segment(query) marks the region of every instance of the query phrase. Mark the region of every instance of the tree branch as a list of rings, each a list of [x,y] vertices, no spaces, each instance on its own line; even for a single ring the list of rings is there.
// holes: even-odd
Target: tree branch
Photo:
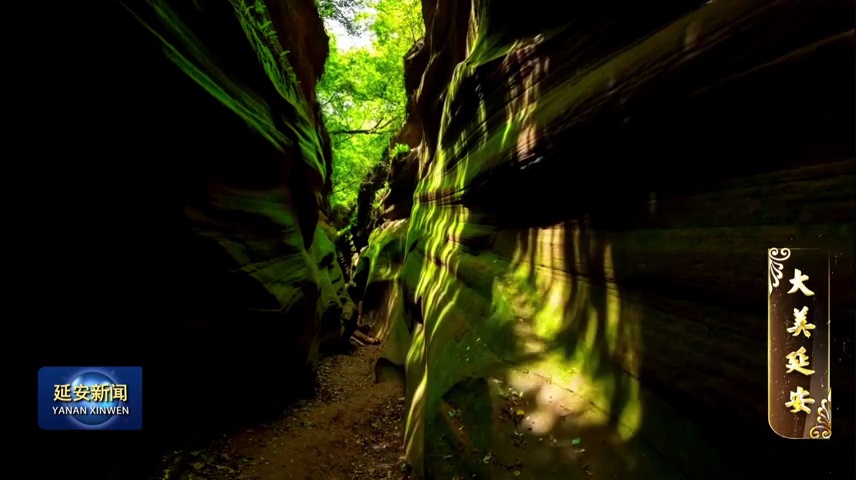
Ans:
[[[338,130],[332,131],[328,133],[331,135],[345,135],[362,134],[366,134],[370,135],[383,133],[382,130],[394,121],[394,117],[384,122],[381,120],[374,126],[368,129],[360,129]]]

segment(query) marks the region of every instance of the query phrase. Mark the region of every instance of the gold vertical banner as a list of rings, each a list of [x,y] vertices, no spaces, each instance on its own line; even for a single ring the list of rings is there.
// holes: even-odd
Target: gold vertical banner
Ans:
[[[768,253],[768,419],[772,430],[782,437],[793,439],[827,439],[831,437],[830,334],[830,284],[829,253],[823,250],[798,248],[769,248]]]

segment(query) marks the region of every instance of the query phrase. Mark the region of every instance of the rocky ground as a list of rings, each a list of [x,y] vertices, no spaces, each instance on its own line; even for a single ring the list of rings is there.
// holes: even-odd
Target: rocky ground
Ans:
[[[688,477],[670,464],[649,445],[635,437],[633,429],[616,423],[602,410],[593,405],[589,399],[552,384],[550,380],[521,369],[504,379],[494,378],[489,380],[491,415],[485,418],[481,406],[474,406],[475,399],[461,398],[453,404],[447,402],[443,407],[448,428],[454,437],[455,451],[446,451],[440,462],[433,464],[433,480],[468,480],[472,479],[511,480],[521,479],[542,480],[615,480],[641,478],[664,480],[682,480]],[[486,444],[481,441],[486,429],[490,429],[490,441]]]
[[[370,345],[358,349],[350,355],[338,355],[325,358],[319,367],[318,394],[312,399],[302,401],[288,408],[277,420],[225,433],[196,450],[173,452],[163,458],[158,480],[298,480],[321,479],[330,480],[411,479],[411,467],[403,459],[404,399],[402,386],[395,382],[374,383],[374,368],[379,352],[378,347]]]
[[[317,395],[286,408],[276,420],[223,432],[215,438],[196,443],[196,447],[173,451],[162,458],[159,473],[150,480],[371,480],[375,479],[416,480],[411,467],[403,458],[404,395],[402,386],[396,382],[375,383],[375,367],[379,354],[379,346],[365,345],[351,353],[327,357],[320,363]],[[506,380],[491,380],[492,426],[493,448],[487,451],[467,447],[443,458],[442,464],[463,466],[455,457],[477,458],[480,466],[463,467],[470,472],[436,472],[440,476],[454,480],[475,478],[516,479],[607,479],[632,478],[631,472],[647,472],[657,478],[683,478],[646,446],[622,440],[616,425],[608,426],[608,418],[586,400],[526,372]],[[464,437],[477,432],[467,432],[464,411],[449,410],[449,420]]]

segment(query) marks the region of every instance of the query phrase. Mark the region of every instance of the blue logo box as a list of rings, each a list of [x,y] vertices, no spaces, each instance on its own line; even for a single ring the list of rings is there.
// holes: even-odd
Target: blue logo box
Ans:
[[[142,426],[142,367],[42,367],[38,373],[38,420],[40,428],[46,430],[140,430]]]

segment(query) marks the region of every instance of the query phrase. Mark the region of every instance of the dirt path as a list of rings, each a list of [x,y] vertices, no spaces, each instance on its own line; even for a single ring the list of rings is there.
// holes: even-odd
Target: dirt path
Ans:
[[[224,433],[192,450],[176,451],[164,458],[157,480],[416,480],[403,456],[404,404],[403,388],[398,382],[375,383],[375,367],[379,354],[377,346],[363,346],[350,355],[338,355],[326,358],[320,363],[317,395],[287,408],[276,420]],[[464,397],[441,417],[450,422],[450,431],[461,433],[457,443],[465,449],[447,452],[434,474],[437,479],[458,480],[492,478],[497,480],[538,479],[608,480],[626,478],[680,479],[684,477],[648,446],[632,439],[587,400],[527,372],[519,372],[505,381],[494,379],[489,382],[491,408],[485,409]],[[465,439],[480,432],[470,431],[468,419],[482,418],[478,425],[492,429],[489,450],[478,450]]]
[[[279,419],[267,424],[260,424],[226,434],[196,451],[176,452],[164,458],[161,480],[299,480],[320,479],[329,480],[410,479],[410,466],[404,462],[402,445],[404,408],[403,389],[399,384],[392,382],[378,384],[374,383],[374,368],[379,352],[376,346],[365,346],[350,355],[338,355],[326,358],[319,365],[319,388],[316,396],[287,409]]]

